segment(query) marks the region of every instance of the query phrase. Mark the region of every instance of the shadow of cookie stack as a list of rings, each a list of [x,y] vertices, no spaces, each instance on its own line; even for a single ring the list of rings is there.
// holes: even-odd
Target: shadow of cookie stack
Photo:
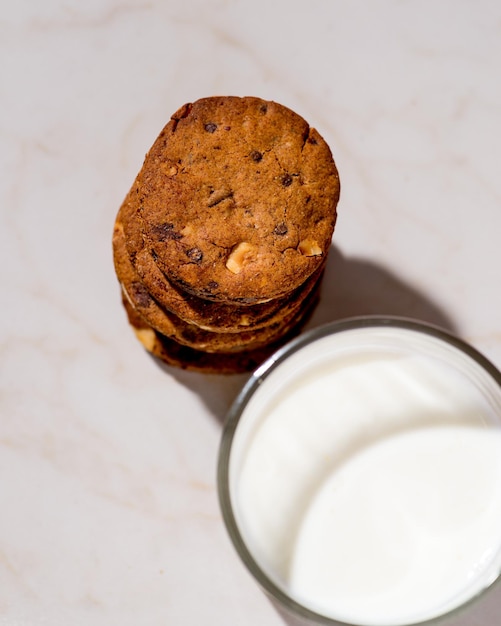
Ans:
[[[129,322],[145,349],[169,365],[205,372],[226,373],[250,371],[299,330],[315,304],[334,229],[339,191],[339,177],[328,145],[306,121],[286,107],[254,97],[211,97],[185,105],[173,115],[146,156],[144,164],[117,215],[113,236],[114,264]]]

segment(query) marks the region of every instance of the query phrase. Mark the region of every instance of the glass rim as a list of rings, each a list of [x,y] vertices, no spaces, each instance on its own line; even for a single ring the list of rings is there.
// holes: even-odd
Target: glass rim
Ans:
[[[227,414],[220,443],[217,465],[217,489],[220,508],[225,526],[234,547],[243,563],[263,590],[293,614],[316,623],[328,626],[365,626],[361,623],[340,621],[317,612],[302,604],[277,585],[265,572],[249,550],[242,536],[234,514],[231,500],[229,482],[229,465],[233,439],[241,417],[252,396],[270,374],[286,359],[306,346],[325,337],[349,330],[372,328],[391,328],[415,331],[434,338],[455,348],[473,360],[501,387],[501,372],[488,358],[466,341],[444,328],[408,317],[368,315],[347,318],[325,324],[305,331],[280,348],[253,372],[235,399]],[[487,593],[497,587],[501,588],[501,570],[492,581],[460,605],[437,616],[421,621],[403,624],[398,626],[441,626],[447,621],[468,609]]]

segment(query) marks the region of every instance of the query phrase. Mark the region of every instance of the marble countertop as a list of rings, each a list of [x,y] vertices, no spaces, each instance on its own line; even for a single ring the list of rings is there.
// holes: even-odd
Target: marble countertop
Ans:
[[[304,116],[328,140],[339,168],[342,186],[339,216],[321,301],[309,325],[364,313],[400,314],[436,323],[463,337],[501,368],[501,5],[493,0],[471,2],[399,0],[366,1],[198,0],[183,3],[157,0],[21,1],[4,4],[0,24],[0,160],[0,267],[2,302],[0,313],[0,626],[281,625],[287,622],[269,603],[239,561],[222,524],[215,487],[215,467],[224,416],[247,376],[205,376],[162,367],[144,352],[127,326],[111,259],[111,235],[115,215],[153,140],[171,115],[183,103],[211,94],[255,95],[283,103]]]

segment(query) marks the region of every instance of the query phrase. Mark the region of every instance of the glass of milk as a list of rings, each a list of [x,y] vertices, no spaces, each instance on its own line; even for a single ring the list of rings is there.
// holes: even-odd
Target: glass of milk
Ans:
[[[489,602],[501,614],[501,411],[501,373],[471,346],[442,330],[408,320],[381,318],[358,318],[328,325],[304,334],[279,351],[254,373],[232,407],[225,425],[219,459],[218,480],[221,509],[230,536],[242,560],[263,588],[289,612],[306,623],[370,626],[404,626],[412,624],[483,624],[498,621],[480,617]]]

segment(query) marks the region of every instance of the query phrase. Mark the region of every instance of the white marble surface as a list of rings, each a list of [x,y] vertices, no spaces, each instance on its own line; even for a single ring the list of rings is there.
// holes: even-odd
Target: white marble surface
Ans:
[[[163,368],[145,354],[126,325],[112,266],[110,239],[115,214],[148,149],[170,114],[186,101],[213,94],[255,95],[281,102],[301,113],[329,142],[341,173],[342,191],[337,228],[322,301],[310,325],[357,313],[397,313],[435,322],[452,329],[501,367],[501,5],[494,0],[463,1],[399,0],[357,1],[207,0],[180,3],[169,0],[45,0],[3,1],[0,20],[0,214],[1,339],[0,343],[0,626],[199,626],[284,625],[284,621],[258,589],[237,558],[223,528],[215,491],[215,466],[223,416],[246,377],[207,377]]]

